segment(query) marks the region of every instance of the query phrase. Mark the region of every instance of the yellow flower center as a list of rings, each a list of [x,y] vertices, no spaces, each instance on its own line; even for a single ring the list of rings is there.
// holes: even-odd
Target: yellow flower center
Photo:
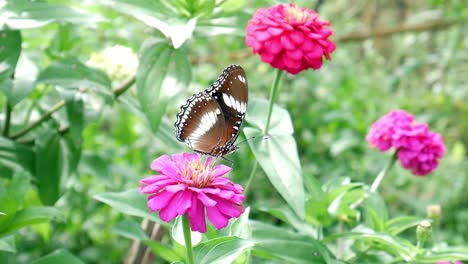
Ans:
[[[206,186],[210,184],[212,182],[211,169],[210,167],[207,168],[201,159],[196,161],[190,162],[187,159],[186,161],[184,174],[183,175],[185,179],[194,181],[193,182],[193,186],[201,188]]]
[[[289,6],[289,5],[285,7],[285,21],[289,23],[295,22],[300,23],[304,23],[311,19],[312,17],[308,11],[307,9],[300,8],[296,6]]]

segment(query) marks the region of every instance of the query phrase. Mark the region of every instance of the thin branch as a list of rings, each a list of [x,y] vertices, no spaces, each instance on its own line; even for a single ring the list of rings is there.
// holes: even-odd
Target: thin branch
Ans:
[[[39,119],[32,123],[27,127],[19,131],[13,135],[12,134],[11,139],[16,139],[26,134],[31,131],[38,126],[43,122],[49,119],[52,115],[54,113],[59,110],[64,106],[65,106],[65,101],[63,100],[61,101],[60,101],[51,108],[42,116]]]
[[[431,21],[419,24],[409,25],[402,25],[391,28],[385,28],[380,30],[376,30],[371,32],[355,32],[343,37],[339,37],[335,40],[338,42],[342,42],[359,41],[371,38],[380,38],[389,36],[394,34],[408,32],[419,32],[431,30],[445,29],[457,23],[453,22],[449,22],[441,20],[437,20],[435,21]]]
[[[7,99],[6,103],[5,118],[5,122],[2,135],[5,137],[8,137],[10,126],[11,116],[12,108]]]
[[[43,122],[49,119],[52,115],[52,114],[61,109],[65,105],[65,101],[61,100],[36,121],[31,124],[27,127],[11,136],[11,138],[15,140],[33,130]],[[135,76],[128,79],[120,86],[113,90],[114,97],[117,98],[129,89],[135,82]],[[69,130],[69,126],[67,125],[62,127],[57,131],[61,134],[65,134]],[[23,141],[28,143],[30,141]]]

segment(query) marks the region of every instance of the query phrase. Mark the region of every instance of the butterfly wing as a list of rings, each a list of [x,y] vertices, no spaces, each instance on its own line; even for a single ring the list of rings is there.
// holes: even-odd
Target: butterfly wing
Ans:
[[[246,76],[244,71],[239,65],[232,65],[227,67],[214,83],[205,91],[194,95],[183,105],[177,115],[177,119],[175,124],[177,140],[188,143],[189,147],[198,152],[214,156],[223,156],[232,152],[237,149],[233,145],[239,134],[242,123],[244,119],[247,107],[248,97],[248,86]]]
[[[224,142],[224,148],[228,150],[233,145],[237,138],[246,113],[248,101],[248,85],[245,72],[242,67],[235,65],[231,65],[225,69],[218,79],[211,86],[206,92],[212,96],[217,101],[221,108],[223,113],[225,124],[225,130],[221,142]]]
[[[200,153],[213,155],[216,151],[217,146],[220,146],[224,131],[225,124],[221,108],[214,98],[204,92],[201,92],[188,99],[186,104],[182,106],[180,112],[178,113],[175,125],[176,129],[176,136],[179,141],[186,142],[190,148]]]

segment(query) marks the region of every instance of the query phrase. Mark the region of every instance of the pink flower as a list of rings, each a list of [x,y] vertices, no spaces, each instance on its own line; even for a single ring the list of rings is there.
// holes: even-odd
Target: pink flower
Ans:
[[[414,122],[414,117],[403,110],[394,110],[376,121],[371,127],[366,137],[366,139],[372,147],[376,147],[382,152],[389,150],[390,148],[394,148],[397,153],[401,166],[409,170],[414,174],[420,176],[427,175],[437,168],[439,159],[443,157],[445,153],[445,147],[442,136],[440,134],[429,131],[427,124]]]
[[[393,111],[385,115],[376,121],[371,127],[365,139],[370,143],[371,147],[376,147],[382,152],[386,151],[394,146],[394,142],[395,138],[397,138],[399,134],[410,129],[411,125],[414,120],[414,117],[403,110],[393,110]]]
[[[398,157],[401,165],[405,168],[411,170],[413,174],[420,176],[427,175],[437,168],[439,159],[443,157],[445,153],[445,147],[442,136],[440,134],[429,131],[426,124],[416,124],[413,129],[401,136],[399,141],[397,141]]]
[[[281,4],[268,8],[261,8],[257,10],[253,17],[248,23],[246,30],[246,45],[252,48],[254,54],[259,54],[264,62],[269,63],[272,67],[287,71],[292,74],[296,74],[304,70],[311,68],[318,70],[322,65],[324,55],[327,60],[331,60],[330,55],[335,49],[337,45],[328,39],[334,32],[328,28],[330,22],[320,19],[317,13],[313,10],[299,7],[291,3],[288,4]]]
[[[147,205],[151,212],[159,211],[159,215],[162,220],[169,222],[177,216],[187,213],[192,231],[206,232],[205,208],[208,218],[215,227],[219,229],[226,227],[230,218],[238,218],[243,212],[245,208],[241,205],[246,197],[242,194],[243,188],[239,185],[235,183],[223,176],[232,170],[229,166],[219,165],[214,166],[213,159],[209,156],[204,163],[198,154],[192,153],[183,153],[170,156],[164,155],[153,161],[151,165],[151,169],[157,171],[160,175],[153,175],[140,181],[140,193],[150,194]]]
[[[459,260],[455,261],[440,261],[435,264],[464,264],[460,261]]]

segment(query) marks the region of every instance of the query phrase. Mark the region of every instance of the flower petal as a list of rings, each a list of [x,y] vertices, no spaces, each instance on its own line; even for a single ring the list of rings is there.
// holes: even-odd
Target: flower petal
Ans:
[[[221,164],[222,165],[218,165],[213,168],[212,172],[211,172],[214,177],[219,177],[224,175],[232,171],[232,168],[228,166]]]
[[[149,196],[148,199],[147,205],[151,212],[154,212],[163,208],[167,205],[175,194],[173,193],[162,191],[162,192]]]
[[[218,229],[219,229],[223,228],[227,226],[229,221],[229,218],[223,214],[215,207],[207,207],[206,209],[208,218],[213,225]]]
[[[192,232],[193,231],[198,231],[202,233],[206,233],[206,225],[205,212],[203,204],[198,199],[197,195],[195,193],[192,197],[192,201],[191,206],[188,211],[188,216]]]

